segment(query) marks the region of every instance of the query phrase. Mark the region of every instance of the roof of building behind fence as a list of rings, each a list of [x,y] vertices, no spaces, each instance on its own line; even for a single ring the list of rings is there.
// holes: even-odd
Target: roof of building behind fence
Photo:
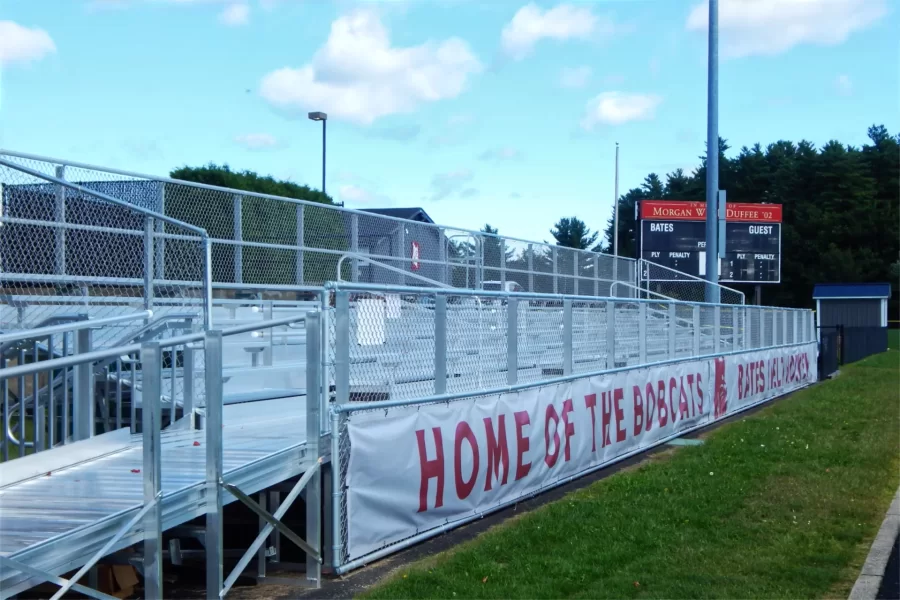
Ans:
[[[891,294],[891,288],[889,283],[824,283],[815,285],[813,293],[813,299],[879,299],[890,298]]]
[[[426,212],[421,208],[417,207],[411,207],[407,208],[383,208],[361,209],[365,212],[373,213],[392,217],[415,221],[430,223],[435,223]]]

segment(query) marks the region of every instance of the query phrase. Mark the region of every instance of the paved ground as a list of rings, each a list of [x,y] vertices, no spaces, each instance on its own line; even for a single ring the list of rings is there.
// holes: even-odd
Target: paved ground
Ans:
[[[896,600],[900,599],[900,535],[895,540],[891,554],[879,589],[876,598],[879,600]]]

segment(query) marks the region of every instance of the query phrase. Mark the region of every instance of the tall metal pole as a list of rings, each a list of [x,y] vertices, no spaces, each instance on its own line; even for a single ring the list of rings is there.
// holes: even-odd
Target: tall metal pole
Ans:
[[[615,176],[614,199],[614,220],[613,243],[613,280],[618,282],[618,248],[619,226],[619,143],[616,141],[615,162]],[[611,290],[610,296],[613,295]]]
[[[720,301],[718,284],[718,191],[719,187],[718,168],[719,159],[718,132],[718,0],[709,0],[708,57],[708,123],[706,189],[707,212],[706,227],[706,278],[708,283],[706,287],[706,301],[716,303]]]
[[[618,257],[619,217],[619,143],[616,141],[615,158],[615,178],[614,201],[614,221],[613,244],[613,252],[614,256]]]
[[[324,195],[326,192],[326,127],[327,119],[323,119],[322,122],[322,184],[322,191]]]

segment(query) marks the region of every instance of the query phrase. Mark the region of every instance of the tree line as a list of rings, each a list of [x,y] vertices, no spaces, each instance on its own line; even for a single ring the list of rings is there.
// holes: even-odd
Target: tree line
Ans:
[[[719,187],[727,191],[729,202],[783,204],[782,245],[782,283],[762,285],[763,303],[798,307],[811,306],[812,286],[825,282],[892,282],[896,299],[900,264],[900,135],[891,135],[883,124],[868,128],[868,142],[859,148],[832,140],[820,148],[805,139],[797,143],[782,140],[763,147],[759,144],[743,148],[732,158],[725,156],[730,147],[724,138],[719,141]],[[640,199],[705,201],[706,157],[701,155],[699,165],[690,175],[679,169],[666,175],[664,182],[657,173],[649,173],[640,186],[629,190],[619,197],[619,254],[637,258],[635,205]],[[575,216],[559,220],[550,232],[558,245],[612,252],[614,219],[609,219],[604,229],[601,243],[597,243],[598,234]],[[752,297],[752,285],[736,285],[748,298]]]

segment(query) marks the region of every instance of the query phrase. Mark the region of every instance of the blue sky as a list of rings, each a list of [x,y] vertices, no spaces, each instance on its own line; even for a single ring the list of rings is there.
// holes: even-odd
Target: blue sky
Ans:
[[[157,174],[185,164],[224,163],[320,187],[322,129],[305,117],[309,109],[329,112],[327,191],[350,207],[421,206],[438,222],[477,230],[487,221],[507,235],[548,240],[550,227],[561,216],[576,215],[600,229],[611,212],[614,183],[614,143],[621,143],[620,192],[639,184],[647,173],[694,168],[704,150],[706,119],[706,4],[692,0],[631,0],[558,3],[499,0],[397,0],[389,2],[337,0],[0,0],[0,147]],[[887,0],[720,0],[720,133],[734,147],[783,139],[863,144],[867,126],[881,122],[898,133],[898,6]]]

